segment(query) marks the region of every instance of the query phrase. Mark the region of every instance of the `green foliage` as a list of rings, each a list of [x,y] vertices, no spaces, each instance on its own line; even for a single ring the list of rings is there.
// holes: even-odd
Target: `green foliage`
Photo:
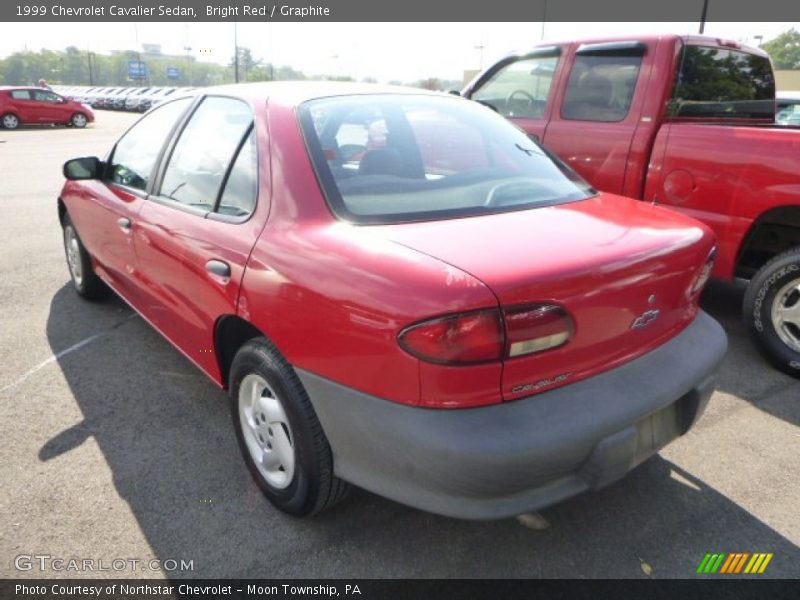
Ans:
[[[133,86],[139,83],[128,79],[128,60],[143,60],[147,65],[149,78],[141,85],[158,86],[178,85],[199,87],[229,83],[234,79],[233,58],[228,66],[197,61],[192,56],[154,56],[141,54],[134,51],[121,51],[106,55],[91,53],[72,46],[62,51],[41,50],[37,52],[28,51],[18,52],[0,60],[0,85],[35,85],[39,79],[44,79],[50,84],[112,86]],[[306,79],[305,74],[288,66],[277,67],[254,58],[248,48],[239,48],[240,81],[257,81]],[[178,68],[181,75],[180,79],[172,80],[167,77],[167,68]]]
[[[770,54],[776,69],[800,69],[800,33],[793,28],[781,34],[776,38],[763,44],[761,48]]]

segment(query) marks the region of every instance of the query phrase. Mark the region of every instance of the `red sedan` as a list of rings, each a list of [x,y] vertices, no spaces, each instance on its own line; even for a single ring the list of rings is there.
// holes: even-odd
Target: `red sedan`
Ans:
[[[82,128],[94,121],[95,116],[91,107],[66,98],[46,89],[35,87],[18,87],[0,86],[0,124],[7,129],[15,129],[22,124],[62,124]]]
[[[500,518],[532,510],[614,481],[694,425],[713,391],[713,374],[726,351],[726,337],[717,323],[698,309],[698,297],[712,267],[714,241],[709,229],[689,217],[592,189],[570,169],[493,111],[460,98],[417,90],[323,83],[272,83],[213,88],[162,103],[127,131],[104,159],[82,158],[65,163],[66,182],[58,202],[68,264],[76,292],[92,300],[113,289],[219,386],[229,389],[234,428],[247,466],[268,499],[281,510],[303,517],[336,503],[352,483],[392,499],[433,512],[464,518]]]

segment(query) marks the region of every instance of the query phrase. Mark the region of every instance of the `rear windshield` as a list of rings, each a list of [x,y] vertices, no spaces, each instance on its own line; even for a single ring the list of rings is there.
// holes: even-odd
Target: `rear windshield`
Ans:
[[[707,118],[746,118],[773,119],[775,111],[775,85],[772,67],[767,57],[716,47],[686,46],[683,53],[682,62],[670,111],[671,116]]]
[[[336,97],[309,101],[300,106],[298,113],[313,164],[327,199],[337,216],[358,223],[391,223],[448,218],[533,208],[583,199],[595,194],[594,190],[568,167],[531,140],[521,131],[487,107],[460,98],[416,95],[365,95]]]

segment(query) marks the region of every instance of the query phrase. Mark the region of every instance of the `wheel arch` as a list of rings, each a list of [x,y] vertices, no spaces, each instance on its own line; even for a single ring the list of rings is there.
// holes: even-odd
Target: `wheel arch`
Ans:
[[[737,254],[734,273],[738,277],[750,278],[765,264],[774,257],[792,248],[800,246],[800,204],[776,207],[762,213],[753,223],[745,236]]]
[[[59,222],[63,229],[64,224],[64,220],[67,213],[66,205],[60,196],[57,201],[58,214]]]
[[[249,340],[259,337],[268,337],[265,333],[246,320],[234,314],[230,314],[219,317],[215,326],[214,337],[215,353],[217,358],[222,386],[227,390],[230,370],[234,358],[239,349]]]

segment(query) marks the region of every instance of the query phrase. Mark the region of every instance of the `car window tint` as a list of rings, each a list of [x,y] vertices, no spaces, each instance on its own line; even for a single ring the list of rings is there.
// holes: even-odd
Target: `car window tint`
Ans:
[[[30,100],[30,92],[27,90],[15,90],[11,92],[11,96],[15,99],[22,100]]]
[[[775,82],[772,67],[768,57],[727,49],[697,46],[687,46],[684,50],[674,94],[669,109],[670,115],[680,117],[723,118],[735,117],[772,119],[775,108]]]
[[[621,121],[627,116],[633,96],[642,60],[642,55],[628,55],[588,54],[576,56],[567,87],[561,114],[563,119],[611,122]]]
[[[257,158],[255,130],[251,128],[250,133],[242,145],[228,176],[217,210],[221,214],[240,217],[246,216],[253,212],[256,204],[257,192]]]
[[[194,112],[181,134],[169,160],[160,189],[161,196],[176,202],[207,210],[213,210],[225,175],[236,151],[253,121],[252,111],[246,103],[236,99],[220,97],[207,97]]]
[[[541,56],[518,60],[503,67],[471,94],[471,99],[487,104],[504,116],[534,118],[543,117],[555,71],[559,60],[559,56]]]
[[[34,91],[34,100],[55,103],[60,101],[60,97],[52,92],[44,91]]]
[[[131,128],[117,144],[114,150],[111,163],[111,182],[140,190],[145,190],[160,151],[173,126],[192,100],[186,97],[164,105],[144,117]]]
[[[540,207],[587,198],[595,192],[566,165],[551,156],[507,120],[480,104],[453,97],[372,94],[361,96],[346,96],[308,101],[300,106],[299,115],[312,160],[327,199],[335,213],[348,220],[360,223],[391,223],[475,215]]]

